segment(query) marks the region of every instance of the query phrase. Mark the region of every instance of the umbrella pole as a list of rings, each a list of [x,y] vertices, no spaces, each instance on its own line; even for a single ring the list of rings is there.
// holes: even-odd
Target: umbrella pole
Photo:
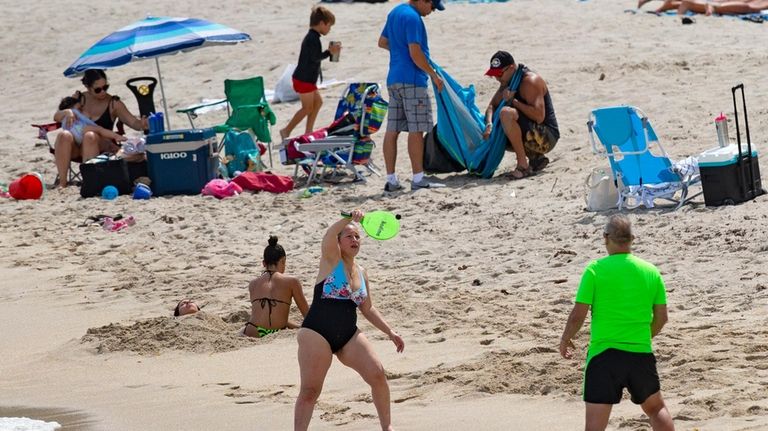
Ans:
[[[170,115],[168,111],[167,106],[162,77],[161,75],[158,57],[155,57],[156,65],[160,86],[163,104],[165,120],[166,122],[166,130],[171,130],[170,121]]]

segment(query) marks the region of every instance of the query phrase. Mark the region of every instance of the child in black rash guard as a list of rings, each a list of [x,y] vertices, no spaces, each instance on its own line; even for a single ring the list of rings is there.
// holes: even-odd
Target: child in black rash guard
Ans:
[[[323,52],[320,37],[329,33],[331,28],[335,23],[335,16],[326,8],[322,6],[314,6],[310,18],[310,28],[302,43],[297,67],[292,76],[293,88],[299,95],[301,102],[301,108],[280,132],[281,139],[287,138],[295,127],[306,117],[306,123],[305,134],[313,131],[315,120],[322,104],[322,99],[317,88],[316,83],[321,74],[321,61],[340,52],[341,47],[338,43]]]

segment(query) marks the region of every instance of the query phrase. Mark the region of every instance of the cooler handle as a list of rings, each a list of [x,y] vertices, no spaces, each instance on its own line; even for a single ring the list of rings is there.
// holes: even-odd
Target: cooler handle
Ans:
[[[752,156],[751,138],[750,136],[748,124],[748,117],[745,97],[744,84],[740,83],[732,88],[732,94],[733,98],[735,122],[737,133],[737,144],[738,148],[737,159],[740,171],[743,172],[743,162],[739,124],[738,119],[738,112],[736,98],[737,89],[741,91],[742,103],[748,154],[747,155],[749,174],[749,184],[742,184],[742,191],[746,197],[747,193],[753,196],[757,196],[757,191],[754,190],[755,178]],[[739,181],[742,178],[740,174]]]
[[[210,137],[208,145],[209,149],[209,156],[211,157],[218,156],[218,154],[220,150],[216,137],[215,136],[211,138]]]

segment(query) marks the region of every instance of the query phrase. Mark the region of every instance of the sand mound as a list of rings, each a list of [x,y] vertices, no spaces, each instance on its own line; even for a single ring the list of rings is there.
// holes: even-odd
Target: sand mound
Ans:
[[[239,312],[221,317],[202,311],[196,314],[180,317],[158,317],[139,321],[132,324],[124,324],[114,323],[96,328],[90,328],[81,339],[82,343],[90,345],[95,353],[102,353],[122,351],[129,351],[144,355],[158,354],[169,351],[188,351],[198,353],[212,353],[230,351],[266,342],[281,334],[259,340],[238,335],[247,317],[247,312]]]

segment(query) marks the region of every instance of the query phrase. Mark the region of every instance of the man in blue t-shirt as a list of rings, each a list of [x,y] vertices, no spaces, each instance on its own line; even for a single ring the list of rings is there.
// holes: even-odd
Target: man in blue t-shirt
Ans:
[[[424,134],[433,128],[432,108],[427,85],[428,75],[437,87],[438,91],[442,90],[443,82],[430,65],[427,32],[421,17],[429,15],[433,10],[445,10],[441,0],[410,0],[397,6],[388,14],[386,23],[379,39],[378,46],[389,51],[390,57],[387,85],[390,101],[387,128],[384,139],[383,149],[387,175],[385,191],[390,192],[402,189],[395,173],[395,168],[397,153],[397,140],[400,132],[408,132],[408,149],[413,175],[411,189],[443,187],[442,184],[427,181],[423,172]]]

